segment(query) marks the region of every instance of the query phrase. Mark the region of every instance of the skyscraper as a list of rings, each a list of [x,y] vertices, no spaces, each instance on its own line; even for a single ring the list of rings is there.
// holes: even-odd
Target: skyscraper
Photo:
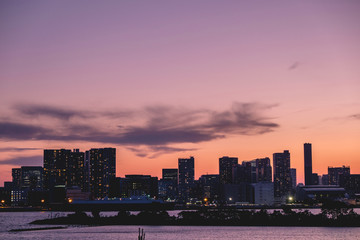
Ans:
[[[75,149],[70,153],[70,157],[68,161],[66,171],[67,169],[67,187],[71,187],[76,186],[84,190],[84,180],[85,182],[84,173],[84,152],[80,152],[79,149]]]
[[[340,167],[328,167],[328,173],[329,181],[329,185],[339,185],[341,176],[342,177],[346,177],[350,176],[350,167],[347,167],[344,166]]]
[[[68,187],[78,186],[84,190],[84,180],[85,182],[84,173],[84,152],[80,152],[79,149],[74,149],[73,151],[65,149],[44,149],[44,188],[48,190],[52,189],[57,185],[64,185]]]
[[[290,193],[292,182],[291,184],[290,163],[290,154],[288,150],[284,150],[284,152],[282,153],[274,153],[273,156],[273,168],[274,176],[274,196],[283,200]]]
[[[312,179],[313,181],[312,170],[312,148],[310,143],[304,143],[304,162],[305,180],[305,185],[313,185]]]
[[[171,180],[177,182],[178,176],[178,169],[162,169],[162,179],[167,180]]]
[[[191,158],[179,158],[178,161],[178,186],[179,198],[184,201],[188,200],[190,196],[190,192],[192,187],[193,187],[194,181],[194,157],[189,157]]]
[[[43,161],[44,165],[44,189],[49,190],[53,189],[57,185],[67,185],[67,165],[69,161],[71,153],[71,150],[61,149],[44,149],[44,157]]]
[[[110,182],[115,178],[116,168],[116,148],[101,148],[99,149],[90,149],[90,187],[91,193],[93,198],[103,198],[108,195],[109,191]]]
[[[231,184],[233,181],[233,169],[238,163],[238,158],[234,157],[231,157],[225,156],[221,158],[219,158],[219,170],[220,184]]]
[[[296,170],[295,168],[291,168],[290,171],[291,175],[292,189],[295,190],[297,185],[297,178],[296,174],[297,176]]]

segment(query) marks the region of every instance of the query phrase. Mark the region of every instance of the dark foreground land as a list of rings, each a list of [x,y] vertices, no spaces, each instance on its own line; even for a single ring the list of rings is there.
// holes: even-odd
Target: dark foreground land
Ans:
[[[135,216],[126,211],[120,211],[117,216],[107,217],[102,217],[98,213],[93,216],[89,216],[82,212],[78,212],[74,214],[69,214],[68,216],[34,221],[32,224],[90,225],[166,225],[211,226],[313,226],[336,227],[360,227],[360,215],[354,212],[353,209],[343,208],[325,208],[318,214],[312,214],[309,210],[301,211],[294,211],[289,208],[285,208],[282,210],[276,210],[271,213],[264,209],[260,210],[213,209],[203,209],[195,211],[182,211],[176,216],[170,216],[166,211],[152,210],[142,211]]]

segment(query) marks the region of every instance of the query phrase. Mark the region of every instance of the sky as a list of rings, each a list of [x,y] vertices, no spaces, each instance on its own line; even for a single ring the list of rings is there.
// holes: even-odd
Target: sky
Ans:
[[[313,172],[326,175],[328,166],[350,166],[352,174],[360,173],[360,17],[360,1],[315,1],[203,1],[84,1],[14,1],[2,0],[0,6],[0,185],[5,181],[11,181],[11,169],[20,166],[42,166],[43,149],[78,148],[83,151],[93,148],[113,147],[117,149],[116,175],[121,177],[127,174],[149,174],[161,178],[161,168],[177,168],[177,158],[195,156],[195,177],[218,173],[218,159],[223,156],[239,157],[239,162],[265,157],[271,157],[273,153],[289,150],[291,155],[291,167],[296,168],[298,183],[304,180],[303,143],[312,142],[313,158]]]

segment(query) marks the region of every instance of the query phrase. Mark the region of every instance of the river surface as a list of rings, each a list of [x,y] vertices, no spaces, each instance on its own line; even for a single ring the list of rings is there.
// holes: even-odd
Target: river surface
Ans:
[[[360,228],[298,227],[264,227],[210,226],[98,226],[94,227],[82,226],[70,226],[65,229],[39,230],[20,232],[8,232],[12,229],[47,227],[43,225],[31,225],[30,222],[35,220],[58,216],[66,216],[67,213],[33,212],[0,212],[0,240],[29,239],[54,239],[58,240],[87,239],[101,240],[110,239],[137,239],[138,233],[138,227],[143,228],[146,234],[146,240],[160,240],[179,239],[183,240],[204,239],[245,239],[243,240],[258,239],[276,240],[280,239],[293,240],[304,239],[308,240],[313,239],[360,239]],[[117,213],[106,213],[105,215],[114,215]],[[176,214],[176,211],[169,214],[172,215]]]

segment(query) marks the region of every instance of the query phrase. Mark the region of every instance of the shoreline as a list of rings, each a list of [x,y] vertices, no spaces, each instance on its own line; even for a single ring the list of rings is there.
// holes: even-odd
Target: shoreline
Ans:
[[[33,221],[31,224],[62,225],[80,225],[95,226],[118,225],[138,225],[169,226],[292,226],[315,227],[360,227],[360,215],[356,213],[351,209],[325,210],[318,214],[313,214],[307,210],[296,212],[289,209],[284,209],[281,211],[276,210],[270,213],[265,210],[256,211],[254,210],[233,210],[225,209],[217,210],[182,211],[176,216],[171,216],[165,211],[142,211],[135,216],[126,211],[119,212],[118,215],[106,217],[98,215],[89,217],[86,213],[80,212],[63,217],[53,218]]]

